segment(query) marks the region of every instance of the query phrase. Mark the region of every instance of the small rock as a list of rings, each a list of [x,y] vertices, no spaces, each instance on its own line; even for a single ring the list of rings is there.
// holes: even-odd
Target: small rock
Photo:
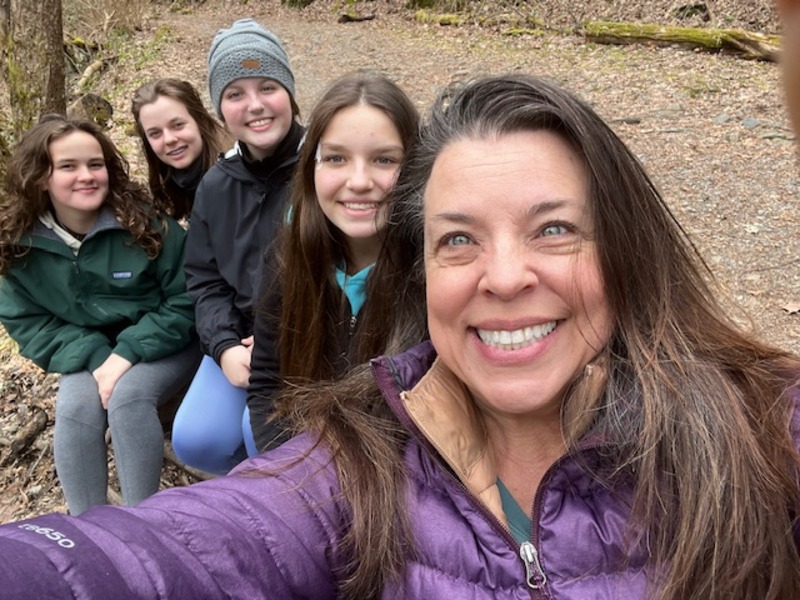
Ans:
[[[753,129],[759,126],[760,124],[758,120],[753,118],[746,118],[742,121],[742,125],[747,129]]]
[[[717,116],[713,121],[717,124],[724,124],[729,122],[731,117],[729,115],[725,113],[721,113],[721,114]]]

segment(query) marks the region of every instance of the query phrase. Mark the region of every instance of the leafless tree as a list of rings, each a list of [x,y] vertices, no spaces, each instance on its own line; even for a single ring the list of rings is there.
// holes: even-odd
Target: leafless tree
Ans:
[[[17,137],[28,128],[44,113],[64,113],[66,108],[64,61],[61,0],[0,0],[0,70],[6,85],[14,133]]]

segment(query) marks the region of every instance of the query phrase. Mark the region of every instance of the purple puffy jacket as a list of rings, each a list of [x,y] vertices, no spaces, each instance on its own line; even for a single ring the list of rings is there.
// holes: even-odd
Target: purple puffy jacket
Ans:
[[[53,598],[202,600],[232,598],[241,600],[311,598],[323,600],[338,597],[334,573],[347,560],[337,552],[337,542],[348,526],[348,507],[340,498],[337,478],[324,448],[316,447],[303,461],[294,461],[314,444],[305,434],[267,454],[244,463],[228,476],[190,486],[162,491],[134,508],[98,507],[77,518],[53,514],[0,527],[0,597],[17,600]],[[520,548],[495,514],[439,459],[427,439],[422,439],[405,408],[403,389],[409,389],[428,371],[436,355],[427,343],[395,358],[375,361],[375,374],[391,405],[413,432],[405,454],[411,481],[407,491],[418,555],[409,562],[402,581],[384,590],[382,598],[453,599],[635,599],[647,597],[644,553],[634,553],[624,570],[618,571],[628,516],[629,487],[622,482],[612,490],[597,484],[572,457],[563,457],[552,467],[535,500],[533,543]],[[582,452],[581,460],[596,463],[599,459],[590,448]],[[800,418],[795,411],[792,433],[800,439]],[[270,476],[258,475],[254,470],[278,472]]]

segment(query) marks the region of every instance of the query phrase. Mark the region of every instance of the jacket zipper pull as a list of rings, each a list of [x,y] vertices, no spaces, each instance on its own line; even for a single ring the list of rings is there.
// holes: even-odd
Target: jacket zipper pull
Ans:
[[[531,542],[526,541],[521,544],[519,554],[525,566],[526,572],[526,582],[529,588],[534,589],[541,589],[547,582],[547,578],[540,564],[537,549]]]

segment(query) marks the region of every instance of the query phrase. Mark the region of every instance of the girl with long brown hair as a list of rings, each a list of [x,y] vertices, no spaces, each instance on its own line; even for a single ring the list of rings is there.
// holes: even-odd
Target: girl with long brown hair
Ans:
[[[255,442],[260,452],[282,441],[278,425],[269,422],[273,401],[284,380],[292,384],[343,377],[348,369],[384,351],[388,328],[375,315],[385,312],[393,299],[381,299],[370,290],[383,284],[371,275],[381,248],[391,192],[405,154],[416,136],[419,116],[409,97],[385,75],[360,71],[343,76],[328,87],[311,114],[304,145],[292,185],[289,223],[279,240],[265,255],[261,310],[257,313],[248,400]]]
[[[131,105],[131,110],[148,168],[148,180],[152,196],[158,206],[177,220],[190,217],[196,190],[203,176],[215,163],[224,149],[223,142],[228,137],[222,126],[206,109],[198,92],[191,83],[176,78],[162,78],[144,84],[135,91]]]

